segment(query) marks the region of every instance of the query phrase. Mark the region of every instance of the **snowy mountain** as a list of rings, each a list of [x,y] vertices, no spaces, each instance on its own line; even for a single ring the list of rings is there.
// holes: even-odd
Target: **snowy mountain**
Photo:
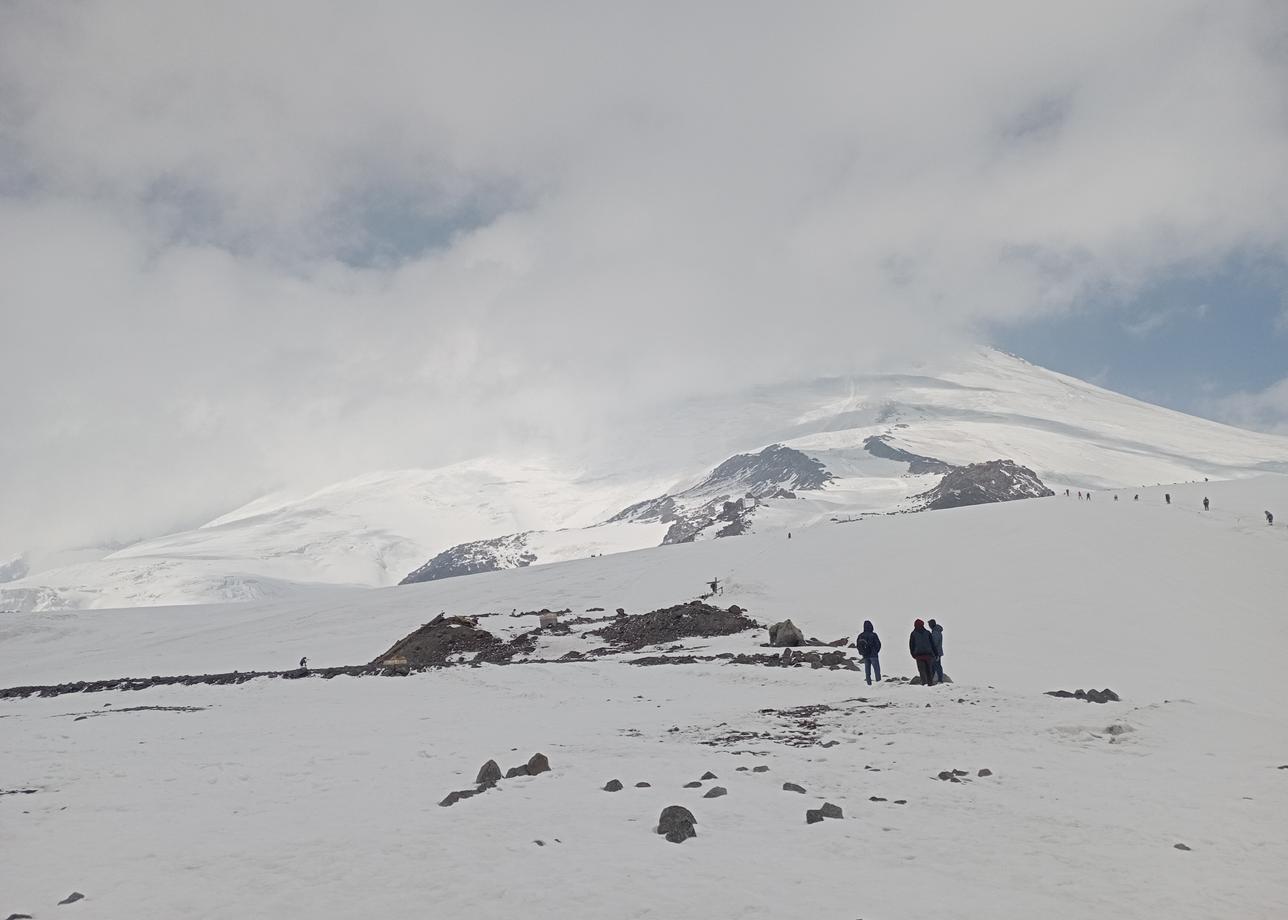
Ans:
[[[915,374],[874,374],[791,383],[674,406],[648,432],[615,438],[617,453],[592,457],[569,446],[567,455],[523,462],[491,457],[443,468],[369,474],[306,495],[270,495],[191,531],[151,539],[88,562],[29,574],[0,586],[0,609],[22,610],[192,603],[312,594],[325,585],[379,586],[396,584],[414,570],[436,577],[595,556],[725,534],[782,532],[924,506],[916,497],[937,488],[949,470],[1004,459],[1029,469],[1046,487],[1100,490],[1288,471],[1288,439],[1234,428],[1143,403],[989,349],[979,349],[941,366],[917,368]]]
[[[447,917],[910,917],[1078,920],[1091,916],[1177,920],[1280,917],[1288,900],[1288,748],[1277,672],[1256,652],[1288,643],[1281,599],[1288,594],[1288,476],[1134,490],[1121,501],[1053,498],[864,519],[861,523],[702,541],[403,587],[166,610],[73,611],[0,618],[0,747],[9,752],[0,794],[0,843],[6,855],[0,914],[62,915],[54,906],[75,891],[84,897],[66,911],[90,918],[415,917],[426,908]],[[886,680],[866,686],[848,648],[798,650],[786,665],[761,628],[645,646],[614,642],[606,627],[694,598],[716,576],[725,590],[713,603],[738,606],[763,627],[789,617],[810,637],[851,639],[864,617],[876,622]],[[441,611],[469,618],[515,653],[509,662],[449,665],[403,675],[332,676],[322,669],[382,659]],[[947,686],[913,687],[906,638],[915,616],[944,624]],[[78,681],[209,674],[228,681],[93,692]],[[696,836],[676,845],[655,832],[663,809],[675,804],[693,813]],[[1111,688],[1122,700],[1099,705],[1046,692]],[[476,780],[490,759],[512,775],[478,791]],[[531,776],[513,770],[541,753],[551,769]],[[538,627],[540,608],[568,611],[554,627]],[[233,682],[258,669],[282,676]],[[835,816],[807,823],[827,803]]]

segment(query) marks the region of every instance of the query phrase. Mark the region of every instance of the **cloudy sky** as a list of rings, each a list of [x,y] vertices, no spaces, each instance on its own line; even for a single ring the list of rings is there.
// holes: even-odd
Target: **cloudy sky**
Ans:
[[[1288,6],[1267,2],[704,3],[146,2],[6,1],[0,16],[0,551],[130,537],[186,526],[285,482],[322,482],[373,468],[428,465],[612,431],[613,421],[678,395],[892,364],[982,340],[1137,396],[1255,427],[1288,428]]]

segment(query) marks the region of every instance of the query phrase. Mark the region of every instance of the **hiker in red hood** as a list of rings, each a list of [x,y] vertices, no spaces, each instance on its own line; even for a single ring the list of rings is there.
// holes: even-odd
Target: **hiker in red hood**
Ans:
[[[910,653],[917,662],[919,674],[923,685],[932,686],[934,681],[933,666],[935,658],[935,651],[932,637],[921,619],[916,619],[909,643]]]

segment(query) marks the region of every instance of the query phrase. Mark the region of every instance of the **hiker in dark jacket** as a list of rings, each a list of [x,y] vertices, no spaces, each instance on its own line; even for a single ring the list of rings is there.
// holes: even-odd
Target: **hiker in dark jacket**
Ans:
[[[936,683],[942,683],[944,679],[942,666],[943,648],[943,627],[932,618],[928,622],[935,656],[933,674]]]
[[[932,686],[934,681],[933,670],[933,664],[935,656],[932,635],[925,627],[924,622],[920,619],[916,619],[914,625],[914,629],[910,635],[909,644],[910,653],[917,662],[919,672],[923,685]]]
[[[1209,498],[1204,497],[1202,502],[1204,511],[1208,511],[1210,506]]]
[[[1272,526],[1274,518],[1272,513],[1270,511],[1266,510],[1264,514],[1266,518],[1268,525]]]
[[[876,681],[881,681],[879,658],[881,642],[870,620],[864,620],[863,630],[856,640],[856,649],[864,663],[866,683],[872,685],[874,672]]]

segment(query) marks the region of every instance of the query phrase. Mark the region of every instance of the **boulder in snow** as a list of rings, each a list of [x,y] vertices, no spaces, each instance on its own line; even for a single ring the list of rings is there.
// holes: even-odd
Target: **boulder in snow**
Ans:
[[[769,626],[770,645],[776,647],[800,646],[805,644],[805,638],[801,630],[789,619]]]

